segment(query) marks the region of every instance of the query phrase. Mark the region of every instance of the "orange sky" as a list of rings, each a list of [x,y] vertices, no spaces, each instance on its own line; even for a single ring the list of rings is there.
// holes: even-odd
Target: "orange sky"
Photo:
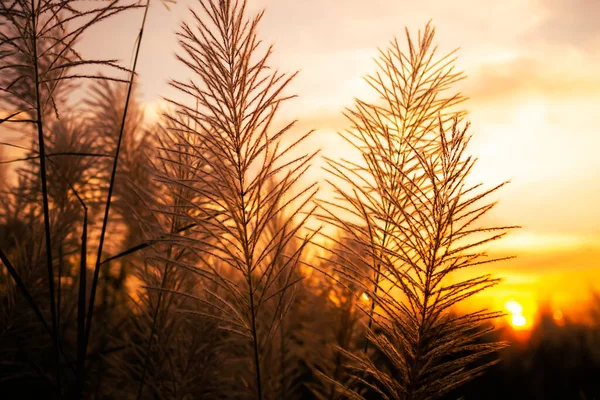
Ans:
[[[282,110],[286,117],[299,118],[301,128],[318,130],[308,145],[321,148],[323,156],[338,157],[343,155],[345,147],[334,132],[346,128],[341,109],[351,105],[354,96],[368,98],[372,95],[361,77],[373,71],[377,47],[386,45],[394,35],[403,36],[404,25],[414,33],[431,18],[437,29],[437,40],[443,53],[460,46],[458,65],[469,76],[458,88],[471,99],[467,102],[474,135],[471,151],[481,158],[473,178],[491,184],[510,179],[513,183],[499,193],[500,204],[490,218],[497,224],[518,224],[524,227],[496,246],[496,252],[517,254],[518,259],[493,266],[494,272],[506,278],[504,283],[480,297],[500,307],[510,299],[523,303],[523,316],[531,319],[539,301],[549,301],[556,309],[572,310],[579,308],[600,276],[600,160],[596,153],[600,145],[600,50],[600,0],[457,0],[450,2],[439,0],[407,1],[387,0],[249,0],[251,11],[268,8],[259,32],[265,41],[276,43],[272,64],[285,71],[302,70],[290,89],[301,96]],[[192,1],[179,1],[170,12],[153,0],[138,67],[143,98],[150,111],[160,105],[160,97],[174,94],[167,85],[168,78],[185,78],[188,72],[173,59],[176,46],[174,33]],[[119,57],[128,65],[142,13],[131,12],[95,29],[81,45],[82,53],[93,52],[95,57]]]

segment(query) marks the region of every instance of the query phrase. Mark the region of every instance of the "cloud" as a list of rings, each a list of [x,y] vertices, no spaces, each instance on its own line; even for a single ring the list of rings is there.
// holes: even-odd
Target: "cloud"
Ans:
[[[578,59],[566,60],[564,55],[562,60],[553,59],[553,57],[537,58],[526,56],[521,56],[504,62],[483,64],[469,71],[469,77],[465,82],[462,90],[470,97],[477,101],[499,100],[526,94],[534,94],[543,96],[568,98],[573,96],[600,97],[600,77],[597,73],[597,68],[589,59],[585,66]]]
[[[297,51],[335,52],[360,48],[373,48],[386,45],[395,35],[404,40],[404,27],[408,26],[410,32],[414,34],[430,20],[438,29],[439,35],[438,39],[443,49],[450,50],[458,46],[469,46],[492,42],[513,42],[525,32],[538,23],[538,13],[536,4],[519,0],[505,0],[501,1],[489,0],[458,0],[451,2],[443,2],[435,0],[425,0],[421,2],[405,2],[394,0],[258,0],[254,3],[258,8],[265,7],[267,11],[261,29],[266,38],[272,38],[286,46],[291,46]]]
[[[532,39],[550,44],[565,44],[578,47],[584,47],[588,48],[600,42],[600,24],[597,22],[600,15],[600,1],[596,0],[542,0],[540,8],[546,17],[533,34],[536,36]]]

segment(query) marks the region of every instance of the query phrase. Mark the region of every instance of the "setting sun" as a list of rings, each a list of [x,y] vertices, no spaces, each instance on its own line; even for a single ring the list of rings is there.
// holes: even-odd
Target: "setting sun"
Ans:
[[[529,327],[530,323],[528,319],[524,314],[524,309],[522,304],[514,300],[510,300],[505,303],[504,307],[508,313],[509,320],[512,327],[516,329],[525,329]]]
[[[523,311],[523,308],[521,304],[516,301],[512,300],[508,301],[505,305],[506,310],[512,315],[522,315]]]
[[[511,322],[514,327],[524,327],[527,323],[527,319],[522,315],[513,315],[511,318]]]

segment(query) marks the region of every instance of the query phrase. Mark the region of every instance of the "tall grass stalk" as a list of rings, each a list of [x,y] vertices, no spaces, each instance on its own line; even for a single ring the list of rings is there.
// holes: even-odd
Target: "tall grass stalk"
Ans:
[[[120,151],[124,131],[127,118],[127,113],[135,78],[140,49],[143,37],[144,29],[146,23],[150,0],[146,0],[143,17],[139,33],[137,38],[134,58],[128,83],[128,88],[116,147],[114,155],[113,162],[103,218],[98,247],[95,266],[93,274],[89,303],[86,321],[84,353],[83,354],[84,358],[86,353],[93,320],[94,306],[101,264],[101,260],[108,221],[113,191],[114,189]]]
[[[177,58],[194,74],[190,81],[174,80],[171,85],[194,102],[193,106],[171,99],[174,110],[172,115],[173,131],[180,134],[184,143],[186,135],[196,136],[197,140],[179,151],[205,161],[205,168],[194,170],[195,181],[170,181],[171,185],[190,188],[208,200],[199,204],[189,204],[194,221],[219,211],[218,217],[203,220],[197,232],[202,233],[189,245],[198,248],[199,267],[191,269],[215,285],[216,291],[206,289],[206,299],[201,301],[214,311],[206,315],[218,320],[222,328],[240,338],[239,346],[249,345],[253,376],[254,397],[260,399],[268,395],[265,391],[264,355],[274,338],[283,314],[290,308],[292,296],[287,296],[297,281],[293,273],[300,257],[309,239],[305,237],[296,249],[287,254],[288,244],[303,231],[304,222],[313,211],[309,206],[316,189],[314,184],[294,194],[295,186],[316,153],[298,155],[292,152],[311,132],[288,140],[294,121],[278,129],[272,129],[281,103],[293,97],[284,94],[284,89],[296,74],[288,75],[272,70],[268,63],[273,48],[262,49],[256,32],[263,13],[249,20],[245,17],[246,1],[199,0],[204,17],[190,9],[196,27],[184,23],[178,36],[182,52]],[[284,212],[290,216],[274,235],[268,235],[268,223]],[[276,285],[280,278],[285,282],[282,286]]]
[[[49,305],[56,365],[56,383],[61,393],[61,380],[59,356],[61,352],[58,330],[58,317],[52,249],[51,213],[48,191],[46,141],[46,131],[47,119],[52,119],[52,113],[58,118],[61,99],[57,98],[58,88],[77,78],[120,79],[79,73],[75,70],[88,66],[103,66],[112,69],[121,69],[114,60],[83,59],[74,48],[75,44],[90,27],[118,13],[137,7],[132,4],[123,4],[118,0],[87,9],[81,9],[76,1],[37,0],[18,0],[11,2],[2,2],[0,9],[1,48],[0,67],[4,72],[0,81],[3,92],[1,103],[8,106],[10,116],[1,122],[33,123],[37,136],[37,146],[39,154],[39,177],[41,186]]]
[[[27,301],[29,305],[35,313],[36,316],[41,323],[52,339],[54,335],[51,328],[48,324],[39,307],[22,280],[18,272],[14,267],[4,252],[0,248],[0,259],[3,263],[9,272],[9,273],[15,282],[20,291]]]
[[[164,263],[164,268],[161,272],[162,276],[159,289],[157,296],[156,306],[151,310],[152,318],[150,329],[147,339],[147,345],[143,355],[142,368],[142,375],[139,384],[137,395],[138,400],[142,397],[146,377],[148,369],[148,361],[151,355],[152,347],[156,334],[157,326],[157,322],[163,299],[164,289],[169,289],[168,284],[170,272],[174,267],[171,261],[174,245],[168,244],[166,252],[166,259]],[[171,217],[171,225],[168,233],[171,238],[179,228],[180,220],[176,215]],[[172,210],[176,211],[180,209],[180,201],[185,198],[181,187],[174,199],[174,204]],[[181,258],[185,253],[181,249],[176,259]],[[177,159],[181,164],[181,155]]]
[[[57,325],[58,325],[56,305],[54,290],[54,280],[52,250],[48,196],[46,168],[46,162],[42,112],[42,106],[39,87],[40,83],[38,63],[37,44],[37,24],[38,12],[35,11],[35,1],[31,0],[31,30],[32,54],[34,79],[35,101],[34,105],[36,110],[35,123],[38,135],[38,144],[40,156],[40,175],[41,181],[46,251],[46,255],[51,316],[51,324],[55,349],[56,361],[56,379],[59,392],[61,391],[59,360],[59,347]]]
[[[494,204],[478,204],[502,185],[481,191],[480,185],[469,186],[466,180],[475,162],[466,152],[469,136],[460,124],[466,113],[456,107],[463,99],[458,93],[448,94],[450,87],[464,76],[454,70],[454,52],[438,58],[433,43],[434,29],[428,24],[414,42],[407,30],[407,51],[402,50],[397,40],[380,53],[377,72],[365,79],[380,96],[379,102],[371,104],[356,99],[355,107],[345,113],[352,128],[340,135],[361,153],[361,162],[329,160],[327,168],[337,197],[335,201],[323,201],[324,219],[340,229],[345,239],[333,249],[336,274],[353,285],[358,285],[371,302],[365,309],[367,317],[367,341],[374,344],[373,352],[366,344],[363,352],[356,354],[345,352],[355,370],[356,383],[389,399],[424,399],[438,397],[479,373],[485,366],[470,368],[471,361],[499,349],[502,344],[474,345],[474,341],[489,329],[479,329],[488,321],[502,313],[479,311],[455,317],[452,307],[470,296],[497,284],[499,280],[487,275],[468,278],[456,273],[465,268],[500,260],[486,258],[480,247],[503,236],[509,227],[482,227],[477,225],[480,219]],[[389,361],[390,367],[377,366],[371,359],[376,351]],[[362,397],[352,388],[339,384],[342,393],[354,390],[353,397]],[[357,248],[367,248],[366,254],[357,253]]]
[[[356,151],[358,159],[326,159],[327,180],[336,196],[316,202],[317,185],[306,178],[317,151],[301,151],[311,132],[296,133],[294,121],[280,121],[280,107],[294,96],[285,92],[296,74],[281,73],[270,65],[273,47],[264,45],[257,36],[263,13],[247,17],[247,0],[200,0],[178,32],[178,59],[192,76],[169,82],[176,94],[151,136],[135,97],[136,72],[150,5],[127,0],[91,0],[16,0],[0,2],[0,106],[6,113],[0,122],[30,135],[30,147],[0,142],[27,152],[25,156],[0,163],[25,162],[16,172],[17,185],[0,198],[0,274],[0,355],[0,372],[9,371],[8,387],[27,397],[33,393],[57,397],[206,398],[293,398],[311,390],[316,398],[332,400],[342,397],[423,400],[444,396],[494,363],[489,356],[504,344],[480,340],[500,312],[481,310],[459,313],[455,307],[466,299],[497,284],[499,280],[474,268],[504,259],[487,257],[485,247],[505,234],[513,226],[487,226],[482,222],[495,205],[490,199],[504,184],[487,188],[469,181],[476,160],[468,154],[470,135],[462,97],[451,88],[465,76],[454,68],[455,52],[439,57],[430,23],[415,38],[406,31],[406,46],[394,39],[376,60],[377,71],[365,79],[380,98],[372,103],[358,99],[345,113],[350,129],[340,134]],[[88,29],[124,11],[144,7],[130,70],[113,60],[84,59],[75,48]],[[84,117],[73,112],[68,99],[79,79],[101,80],[81,107]],[[314,244],[323,250],[316,268],[327,276],[305,273],[307,247]],[[306,228],[314,216],[338,232],[323,235],[327,245],[311,240],[321,231]],[[121,216],[127,242],[108,258],[107,254],[120,234],[111,232]],[[88,278],[88,251],[95,251],[96,257]],[[22,374],[41,386],[22,387]],[[98,237],[98,248],[90,250],[90,239]],[[127,286],[138,278],[139,291]],[[116,264],[120,269],[116,276],[108,267]]]

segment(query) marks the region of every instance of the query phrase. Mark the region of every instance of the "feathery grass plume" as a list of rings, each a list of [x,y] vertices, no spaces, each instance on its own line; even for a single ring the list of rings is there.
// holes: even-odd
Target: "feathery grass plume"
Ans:
[[[220,328],[232,334],[232,340],[241,358],[249,363],[247,367],[236,366],[243,379],[251,372],[250,381],[231,380],[231,384],[236,386],[247,395],[260,399],[273,397],[264,388],[270,377],[265,375],[265,355],[276,336],[281,317],[292,304],[289,294],[297,280],[294,272],[309,238],[305,237],[290,253],[287,247],[297,235],[301,235],[304,223],[313,211],[308,207],[316,189],[314,184],[297,191],[295,185],[309,165],[315,154],[295,154],[295,148],[310,132],[290,141],[288,133],[294,121],[278,129],[273,127],[275,117],[281,103],[291,98],[282,92],[295,75],[282,74],[270,68],[268,62],[273,48],[262,49],[256,32],[263,13],[251,19],[245,18],[246,1],[200,0],[203,17],[190,9],[195,26],[183,23],[178,38],[182,51],[177,58],[194,73],[190,81],[174,80],[171,85],[194,102],[189,106],[182,101],[170,100],[175,109],[170,115],[174,132],[197,137],[195,144],[191,143],[180,151],[207,162],[205,168],[194,170],[193,182],[172,180],[171,184],[194,190],[208,201],[186,205],[194,212],[189,215],[199,225],[187,246],[195,251],[198,258],[198,266],[177,265],[188,267],[213,283],[198,300],[207,306],[206,314],[220,322]],[[284,213],[289,216],[285,224],[266,241],[268,223]],[[282,278],[285,285],[277,285]]]
[[[0,82],[3,94],[0,99],[0,103],[9,111],[9,117],[2,120],[3,123],[16,122],[37,122],[38,108],[43,116],[47,116],[53,112],[58,115],[60,105],[64,105],[68,90],[58,90],[63,85],[73,89],[73,79],[84,78],[121,80],[119,73],[104,77],[86,72],[89,66],[102,66],[114,71],[125,70],[113,59],[85,59],[75,49],[76,44],[90,27],[114,15],[139,6],[130,1],[114,0],[110,2],[100,1],[93,1],[86,5],[74,0],[46,0],[32,1],[18,0],[16,1],[2,1],[0,5],[0,67],[3,72]]]
[[[358,385],[389,399],[426,399],[438,397],[477,375],[486,366],[472,367],[473,360],[501,348],[501,344],[478,345],[473,342],[490,328],[478,329],[502,313],[483,310],[458,316],[452,313],[452,306],[476,293],[497,284],[498,280],[487,274],[468,279],[458,270],[499,260],[486,258],[480,246],[503,236],[509,227],[479,227],[479,220],[494,204],[480,204],[501,185],[486,191],[479,185],[470,186],[467,179],[475,161],[465,153],[468,142],[467,125],[460,127],[465,112],[456,107],[463,99],[459,94],[447,92],[463,75],[454,71],[454,52],[438,58],[433,44],[434,30],[429,23],[415,41],[407,34],[408,51],[402,51],[396,39],[388,49],[380,52],[377,72],[365,79],[380,96],[380,101],[373,105],[356,99],[355,107],[345,113],[352,127],[341,135],[362,154],[362,162],[328,160],[328,168],[339,203],[323,201],[323,219],[340,228],[347,242],[356,244],[333,248],[335,271],[348,283],[361,287],[371,303],[364,310],[368,318],[367,344],[363,353],[347,353]],[[354,389],[340,383],[337,387],[351,397],[362,398]],[[386,363],[374,362],[374,352],[384,357]],[[358,254],[356,248],[367,248],[366,254]]]
[[[148,156],[153,147],[152,136],[145,125],[143,107],[137,97],[137,88],[135,84],[129,99],[128,114],[123,130],[123,135],[119,155],[119,166],[116,173],[111,211],[112,227],[106,233],[114,239],[104,251],[114,254],[121,250],[135,246],[140,239],[145,237],[143,225],[152,218],[146,199],[152,199],[154,195],[148,196],[157,188],[153,180]],[[111,154],[115,149],[120,133],[128,87],[108,81],[100,81],[91,85],[88,98],[84,100],[86,117],[92,128],[92,136],[96,139],[97,153]],[[95,179],[101,186],[104,196],[110,184],[111,169],[113,161],[112,157],[102,157],[95,160],[97,169]],[[139,195],[141,191],[145,192],[143,196]]]
[[[265,376],[270,377],[266,381],[265,391],[271,398],[286,399],[292,399],[303,398],[299,378],[306,370],[301,366],[305,360],[301,348],[306,339],[306,332],[302,330],[303,321],[299,320],[303,318],[306,313],[307,301],[311,294],[303,281],[304,275],[302,271],[295,266],[299,263],[307,265],[306,255],[297,251],[304,244],[300,239],[293,237],[285,244],[285,248],[279,249],[268,244],[278,240],[278,236],[287,234],[286,231],[290,228],[288,222],[290,218],[285,207],[267,223],[263,236],[263,248],[270,248],[265,263],[273,266],[274,272],[277,276],[273,283],[274,291],[281,291],[281,299],[277,302],[265,302],[263,316],[278,325],[277,333],[273,338],[269,346],[265,348],[264,361]],[[291,254],[298,254],[297,261],[290,263],[286,258]],[[268,192],[276,185],[276,181],[273,177],[267,185]],[[276,208],[282,208],[284,198],[277,200]],[[279,303],[290,305],[287,309],[279,306]],[[294,290],[288,290],[292,281]],[[313,331],[309,336],[315,336]]]
[[[131,97],[133,90],[138,60],[149,8],[150,6],[150,0],[146,0],[143,16],[136,42],[132,66],[128,80],[126,80],[127,88],[121,122],[119,128],[114,153],[104,211],[99,239],[95,264],[93,271],[87,316],[84,312],[85,322],[85,329],[82,348],[83,352],[79,358],[78,363],[83,365],[85,359],[94,320],[95,302],[102,262],[102,257],[111,208],[113,192],[115,185],[119,159],[121,152],[121,146],[125,131]],[[84,376],[80,379],[84,380]]]
[[[104,80],[91,83],[87,97],[82,102],[82,117],[90,127],[89,137],[94,138],[97,156],[94,160],[94,185],[86,185],[95,188],[95,195],[87,201],[94,212],[90,221],[92,229],[91,240],[96,241],[100,230],[98,222],[104,226],[105,219],[98,221],[97,217],[105,217],[105,205],[108,189],[112,187],[114,195],[111,201],[111,226],[106,232],[108,238],[104,251],[115,253],[125,248],[129,248],[146,238],[144,227],[151,213],[147,204],[137,193],[141,190],[151,193],[154,186],[149,169],[146,153],[151,148],[150,137],[145,128],[143,108],[136,97],[135,83],[128,100],[129,86]],[[129,337],[129,329],[135,302],[130,301],[128,289],[136,264],[143,264],[143,258],[134,256],[119,258],[105,264],[102,276],[97,282],[99,296],[95,305],[94,318],[97,326],[90,338],[90,351],[101,352],[113,348],[123,348],[125,339]],[[86,363],[87,367],[96,370],[86,381],[92,391],[114,377],[113,368],[123,370],[123,365],[116,365],[116,360],[121,358],[120,352],[112,353],[92,363]],[[114,160],[113,155],[120,139],[119,166],[113,179],[111,175]],[[78,355],[80,363],[86,351],[82,346]],[[122,128],[126,101],[128,105],[127,117]],[[89,290],[94,284],[93,277]]]
[[[124,355],[126,364],[119,369],[125,370],[127,379],[125,391],[132,390],[131,397],[142,398],[155,397],[178,398],[210,398],[215,392],[218,381],[215,375],[219,369],[216,362],[221,332],[217,331],[215,321],[199,317],[192,319],[176,311],[181,308],[196,310],[198,305],[193,299],[204,282],[186,268],[175,268],[175,262],[194,266],[197,262],[194,252],[189,251],[178,235],[183,231],[189,236],[184,240],[190,240],[198,234],[190,231],[191,226],[196,226],[195,212],[189,205],[207,201],[195,190],[197,171],[203,169],[206,161],[188,150],[199,139],[196,135],[172,131],[175,125],[166,117],[151,131],[156,149],[145,154],[148,172],[154,176],[148,182],[131,183],[130,188],[136,197],[143,203],[147,213],[135,212],[142,234],[141,238],[153,244],[142,248],[143,260],[134,271],[139,288],[134,303],[134,317],[129,325],[127,343],[129,349]],[[173,182],[184,182],[183,186]],[[176,293],[187,293],[183,297]],[[131,381],[139,383],[131,386]]]
[[[56,289],[51,225],[46,142],[48,138],[48,123],[53,114],[58,118],[61,99],[57,94],[60,86],[79,78],[91,78],[121,80],[118,75],[111,77],[102,77],[84,72],[86,67],[99,66],[113,71],[126,70],[118,65],[115,60],[84,59],[75,49],[75,44],[90,27],[114,15],[138,6],[118,0],[107,2],[99,1],[89,4],[67,0],[62,1],[52,0],[27,1],[19,0],[0,2],[0,68],[3,72],[0,82],[2,93],[0,103],[9,110],[7,118],[2,119],[2,124],[11,123],[33,124],[37,135],[36,147],[39,153],[39,172],[42,197],[48,294],[47,306],[50,310],[51,320],[50,324],[56,357],[55,362],[57,393],[62,393],[59,355],[62,353],[58,330],[60,313],[57,307],[56,290],[60,291],[60,278]],[[30,297],[25,286],[18,285],[24,295]],[[12,276],[15,281],[22,280],[17,276]]]
[[[87,209],[82,199],[89,200],[93,190],[86,182],[94,175],[92,158],[83,155],[93,151],[94,141],[86,125],[69,114],[63,113],[61,119],[48,124],[47,129],[49,136],[46,144],[48,151],[48,195],[53,208],[53,219],[51,230],[53,253],[57,255],[56,298],[57,308],[58,334],[64,355],[75,353],[75,313],[77,306],[77,278],[81,271],[78,258],[85,246],[79,239],[86,227]],[[42,209],[39,187],[40,182],[38,157],[32,152],[25,165],[16,169],[17,185],[4,191],[0,208],[0,219],[5,236],[0,239],[0,249],[4,250],[20,278],[41,307],[47,306],[48,291],[43,289],[46,281],[40,275],[44,270],[45,249],[43,245],[44,230],[41,217]],[[14,365],[4,374],[8,379],[3,387],[4,392],[11,392],[19,368],[18,363],[24,357],[43,366],[41,372],[53,367],[40,360],[52,359],[47,348],[48,341],[39,330],[35,318],[19,294],[14,291],[12,282],[7,280],[2,291],[3,311],[8,318],[2,321],[2,329],[6,329],[0,340],[1,358],[7,366],[10,361]],[[30,342],[20,354],[10,355],[11,343],[17,336],[30,338]],[[26,369],[22,371],[34,382],[41,378],[38,371]],[[63,384],[74,382],[74,375],[69,372],[63,376]],[[32,385],[41,388],[48,385],[44,376],[40,385]],[[85,224],[81,228],[82,218]]]
[[[364,337],[365,331],[363,327],[366,318],[362,310],[362,303],[366,302],[363,286],[354,284],[345,279],[345,275],[339,274],[338,265],[347,262],[336,256],[346,248],[352,248],[359,255],[365,252],[364,245],[343,237],[335,237],[335,242],[322,245],[327,250],[324,255],[318,255],[319,262],[314,266],[315,270],[323,272],[325,276],[318,275],[319,279],[311,280],[311,288],[319,303],[319,312],[306,317],[308,326],[312,330],[320,333],[317,338],[309,339],[307,362],[314,376],[314,381],[308,384],[313,395],[319,399],[332,399],[340,396],[339,387],[340,383],[351,386],[354,382],[346,365],[345,351],[353,353],[360,350],[364,345]],[[356,255],[350,255],[351,259],[357,259]]]

